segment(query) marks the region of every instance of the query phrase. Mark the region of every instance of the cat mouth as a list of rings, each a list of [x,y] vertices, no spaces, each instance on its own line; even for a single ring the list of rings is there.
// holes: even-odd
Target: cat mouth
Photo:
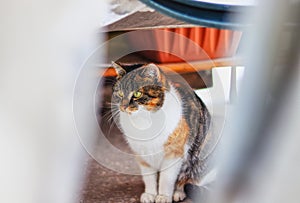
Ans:
[[[154,112],[148,111],[145,107],[139,106],[139,108],[137,111],[133,112],[129,115],[128,113],[122,112],[120,116],[121,121],[123,130],[125,130],[125,134],[128,139],[142,141],[152,140],[160,136],[162,131],[165,129],[166,125],[165,126],[166,117],[164,112],[163,111],[159,112]]]
[[[125,111],[122,111],[125,113],[131,116],[131,117],[135,117],[142,114],[142,112],[148,111],[146,109],[140,106],[138,108],[130,109],[131,108],[126,108]]]
[[[128,109],[122,110],[121,111],[130,115],[134,114],[138,112],[138,109],[130,109],[126,108]]]

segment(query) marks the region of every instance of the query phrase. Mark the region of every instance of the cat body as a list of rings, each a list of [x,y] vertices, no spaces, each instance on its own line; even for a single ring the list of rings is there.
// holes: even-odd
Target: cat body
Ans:
[[[118,113],[116,118],[121,129],[124,134],[127,141],[133,151],[138,155],[137,158],[142,173],[145,186],[145,191],[141,197],[141,202],[154,202],[159,203],[176,201],[180,201],[185,198],[184,185],[188,183],[193,184],[199,184],[200,180],[208,171],[207,160],[201,158],[200,154],[207,135],[210,122],[210,115],[206,107],[189,86],[185,85],[180,86],[173,84],[161,70],[154,64],[149,64],[128,73],[118,64],[113,63],[118,75],[118,80],[114,87],[114,91],[112,99],[115,109]]]

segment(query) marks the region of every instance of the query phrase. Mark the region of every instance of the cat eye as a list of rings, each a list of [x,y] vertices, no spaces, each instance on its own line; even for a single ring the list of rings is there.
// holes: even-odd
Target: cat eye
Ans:
[[[125,96],[123,95],[125,94],[121,91],[118,91],[118,95],[121,97]]]
[[[137,91],[133,93],[133,96],[136,98],[140,98],[142,96],[142,92],[138,91]]]

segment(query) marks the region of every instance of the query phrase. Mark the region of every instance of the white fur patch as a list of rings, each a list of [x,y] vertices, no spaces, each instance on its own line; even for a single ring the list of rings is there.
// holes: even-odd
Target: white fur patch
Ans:
[[[171,86],[170,91],[165,93],[165,99],[162,108],[155,112],[148,111],[143,108],[139,107],[138,111],[131,114],[128,114],[124,112],[120,112],[120,124],[128,142],[133,151],[139,155],[141,155],[143,159],[155,169],[159,170],[164,156],[163,145],[167,140],[169,136],[176,128],[182,116],[182,106],[180,98],[175,88]]]

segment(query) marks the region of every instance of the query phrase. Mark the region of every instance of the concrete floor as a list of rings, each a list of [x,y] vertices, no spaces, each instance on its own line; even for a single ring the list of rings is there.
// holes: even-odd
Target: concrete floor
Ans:
[[[82,197],[80,203],[135,203],[139,202],[140,196],[144,190],[144,185],[141,176],[128,175],[117,173],[105,168],[99,164],[94,160],[90,159],[87,175],[86,183],[82,191]],[[186,203],[197,203],[199,202],[204,203],[205,194],[202,194],[207,191],[195,189],[190,187],[186,189],[190,198],[188,198],[181,202]],[[200,195],[202,200],[199,199]],[[190,199],[193,198],[194,200]]]
[[[99,164],[95,160],[91,160],[89,164],[87,180],[85,187],[83,191],[83,203],[96,203],[109,202],[113,203],[118,202],[126,202],[130,203],[139,202],[139,195],[144,191],[144,186],[141,177],[139,176],[128,175],[120,174],[105,168]]]
[[[87,172],[86,182],[83,191],[83,203],[96,203],[109,202],[114,203],[123,202],[130,203],[139,202],[139,197],[144,189],[144,185],[141,176],[135,175],[128,175],[116,172],[116,171],[108,169],[101,165],[96,160],[91,157],[89,161]],[[109,142],[115,147],[123,151],[129,152],[130,150],[124,139],[122,135],[114,125],[111,130],[110,127],[107,123],[101,123],[100,126]],[[106,158],[115,162],[111,164],[122,166],[127,164],[126,162],[127,160],[118,159],[117,155],[113,153],[106,153]],[[99,149],[99,153],[101,153],[101,149]],[[131,167],[137,167],[136,165]]]

